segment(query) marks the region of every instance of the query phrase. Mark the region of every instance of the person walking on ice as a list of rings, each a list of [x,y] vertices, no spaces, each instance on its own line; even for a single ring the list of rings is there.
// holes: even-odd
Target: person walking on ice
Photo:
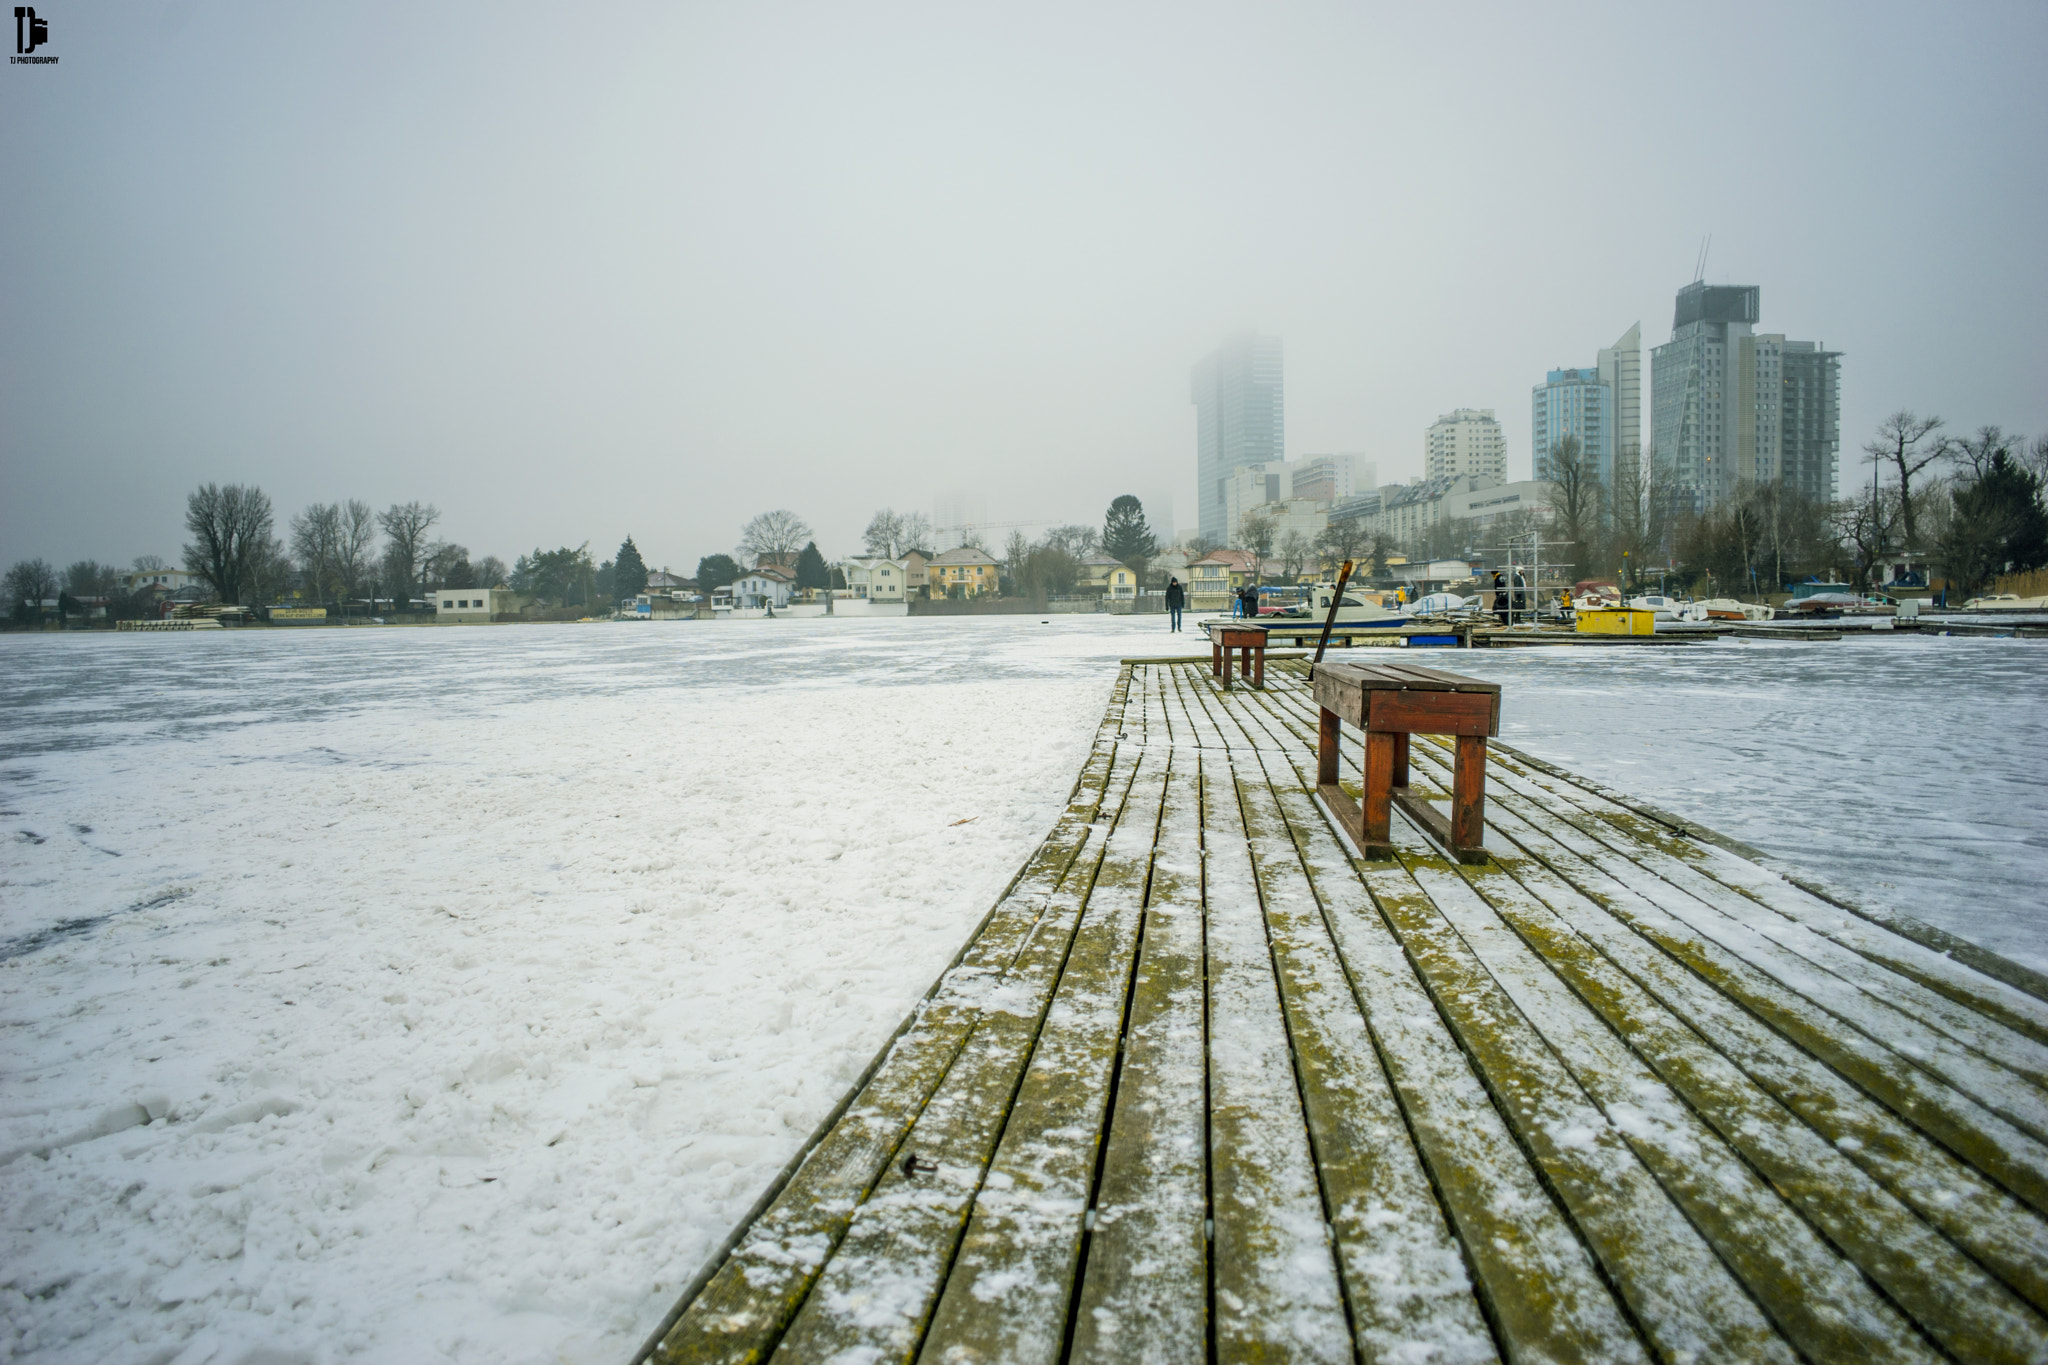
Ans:
[[[1186,594],[1177,577],[1170,577],[1165,592],[1165,603],[1170,616],[1170,632],[1179,632],[1182,628],[1182,614],[1185,604]]]

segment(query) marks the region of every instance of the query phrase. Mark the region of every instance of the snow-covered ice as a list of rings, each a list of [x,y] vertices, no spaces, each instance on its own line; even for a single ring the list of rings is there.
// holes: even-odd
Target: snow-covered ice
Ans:
[[[0,638],[0,1356],[91,1361],[614,1361],[628,1353],[935,976],[1056,817],[1100,718],[1119,656],[1200,650],[1153,618],[1025,618]],[[1805,865],[1864,900],[1908,911],[2044,967],[2039,887],[2048,869],[2043,645],[1999,640],[1847,641],[1839,645],[1477,651],[1429,661],[1506,682],[1504,739]]]

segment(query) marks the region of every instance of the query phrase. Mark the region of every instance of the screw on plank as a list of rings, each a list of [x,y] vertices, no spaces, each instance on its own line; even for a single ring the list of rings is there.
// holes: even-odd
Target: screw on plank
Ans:
[[[920,1158],[914,1151],[907,1154],[900,1167],[906,1178],[914,1178],[919,1175],[935,1173],[938,1168],[937,1163]]]

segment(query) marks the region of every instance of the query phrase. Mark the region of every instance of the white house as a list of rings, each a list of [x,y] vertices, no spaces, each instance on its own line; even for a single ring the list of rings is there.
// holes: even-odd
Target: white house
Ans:
[[[513,592],[503,588],[437,589],[428,594],[437,623],[462,623],[489,622],[495,614],[513,612],[519,608]]]
[[[744,573],[732,586],[733,605],[736,610],[757,610],[786,607],[791,599],[794,575],[790,570],[774,565],[765,565]]]
[[[203,588],[206,582],[201,576],[184,570],[167,568],[161,569],[128,571],[119,575],[119,581],[129,594],[146,587],[160,587],[172,593],[188,588]]]
[[[909,577],[908,568],[903,561],[873,556],[857,556],[844,561],[840,567],[845,576],[848,591],[855,599],[879,602],[900,602],[905,600]]]

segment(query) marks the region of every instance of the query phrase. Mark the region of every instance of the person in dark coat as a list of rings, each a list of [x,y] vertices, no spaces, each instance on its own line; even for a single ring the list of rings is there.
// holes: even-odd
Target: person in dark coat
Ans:
[[[1182,628],[1182,615],[1186,598],[1185,590],[1176,577],[1170,577],[1165,593],[1165,604],[1170,616],[1170,631],[1179,632]]]
[[[1494,612],[1500,624],[1504,626],[1508,624],[1510,598],[1504,575],[1497,570],[1493,575],[1493,602]]]

